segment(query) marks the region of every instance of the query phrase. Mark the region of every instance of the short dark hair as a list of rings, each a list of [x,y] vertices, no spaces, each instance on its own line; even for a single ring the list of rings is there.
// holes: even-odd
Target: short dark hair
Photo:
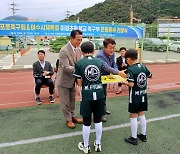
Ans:
[[[45,56],[45,51],[44,50],[40,50],[39,49],[38,54],[41,53],[43,53]]]
[[[130,49],[126,51],[125,55],[125,59],[129,58],[133,60],[137,60],[138,56],[138,55],[137,51],[133,49]]]
[[[82,35],[82,31],[78,30],[72,30],[70,36],[70,37],[75,38],[77,34]]]
[[[125,50],[126,52],[126,48],[124,47],[122,47],[118,50],[120,51]]]
[[[116,45],[116,43],[114,39],[110,38],[105,38],[107,39],[104,39],[103,43],[104,47],[107,47],[108,44]]]
[[[81,45],[81,51],[84,53],[92,53],[94,50],[94,44],[93,43],[88,41],[89,42],[83,42]]]

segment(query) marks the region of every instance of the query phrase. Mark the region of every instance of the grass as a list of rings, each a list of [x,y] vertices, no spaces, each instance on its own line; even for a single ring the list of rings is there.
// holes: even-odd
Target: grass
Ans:
[[[55,135],[78,131],[82,131],[81,130],[82,125],[76,125],[76,128],[72,130],[67,128],[65,124],[60,105],[53,104],[55,105],[45,105],[33,107],[28,107],[12,109],[0,110],[0,143],[11,142],[21,140]],[[103,133],[102,143],[103,149],[102,154],[116,154],[123,153],[121,154],[135,153],[144,154],[142,153],[154,154],[169,153],[178,154],[180,150],[180,143],[179,134],[180,122],[179,124],[180,117],[159,121],[148,123],[147,127],[148,137],[148,143],[143,143],[139,141],[139,145],[135,146],[128,144],[124,142],[124,137],[128,137],[130,134],[130,127],[118,129],[107,131]],[[72,137],[41,142],[37,143],[33,143],[24,145],[16,145],[16,146],[0,148],[0,154],[17,154],[21,153],[30,154],[47,154],[67,154],[82,153],[77,148],[78,141],[82,141],[82,136],[75,136]],[[180,94],[179,96],[180,89],[175,91],[170,91],[158,93],[149,94],[149,109],[146,115],[147,119],[180,113]],[[128,103],[128,97],[127,96],[123,97],[119,97],[113,98],[108,99],[107,105],[112,114],[107,117],[108,122],[103,124],[103,127],[105,127],[127,123],[129,123],[129,114],[127,111]],[[90,139],[90,144],[92,145],[96,134],[92,133]],[[79,115],[79,101],[76,104],[77,112],[78,117]],[[91,128],[94,128],[93,124]]]

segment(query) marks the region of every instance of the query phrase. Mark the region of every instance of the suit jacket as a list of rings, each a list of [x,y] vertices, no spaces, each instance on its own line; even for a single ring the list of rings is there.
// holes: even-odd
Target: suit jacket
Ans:
[[[127,69],[128,65],[128,64],[126,60],[125,59],[125,64],[126,62],[127,66],[122,67],[122,65],[123,61],[121,56],[120,56],[116,59],[116,63],[118,67],[118,69],[119,71]]]
[[[42,67],[39,62],[40,61],[36,61],[33,65],[33,74],[34,78],[43,78],[43,71],[48,71],[51,73],[48,75],[52,76],[54,74],[53,69],[50,63],[51,62],[45,61],[45,65],[44,70]]]
[[[75,61],[74,60],[74,52],[70,44],[71,43],[67,43],[64,47],[61,48],[59,55],[59,67],[56,80],[57,86],[59,86],[67,88],[72,88],[74,86],[75,78],[73,77]],[[77,48],[77,60],[80,60],[81,58],[81,52],[80,48]]]
[[[115,54],[114,54],[111,56],[107,56],[105,53],[104,49],[100,51],[96,54],[96,57],[102,60],[103,64],[102,69],[103,67],[102,71],[102,75],[110,75],[110,73],[116,75],[119,73],[118,68],[115,62]]]

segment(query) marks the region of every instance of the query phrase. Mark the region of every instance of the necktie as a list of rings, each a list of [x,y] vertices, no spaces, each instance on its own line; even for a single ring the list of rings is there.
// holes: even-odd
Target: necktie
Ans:
[[[75,47],[74,52],[74,60],[76,63],[77,59],[77,49]]]

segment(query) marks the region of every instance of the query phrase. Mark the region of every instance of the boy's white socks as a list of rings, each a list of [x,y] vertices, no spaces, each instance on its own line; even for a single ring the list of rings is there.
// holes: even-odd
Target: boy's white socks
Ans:
[[[83,125],[83,130],[82,128],[83,133],[83,137],[84,147],[88,147],[89,143],[90,127],[92,126],[87,126]]]
[[[146,120],[145,115],[141,115],[143,116],[139,116],[140,123],[141,129],[141,134],[146,135]]]
[[[95,123],[96,139],[96,144],[101,144],[102,130],[102,122],[98,123]]]
[[[137,129],[138,127],[137,118],[130,118],[131,132],[133,138],[137,138]]]

